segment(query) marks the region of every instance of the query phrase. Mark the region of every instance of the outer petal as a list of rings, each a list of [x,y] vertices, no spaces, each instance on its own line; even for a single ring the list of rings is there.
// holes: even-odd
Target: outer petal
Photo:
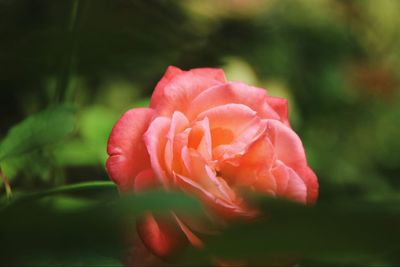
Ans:
[[[168,256],[187,243],[184,237],[183,233],[187,234],[180,228],[181,226],[175,222],[175,215],[159,217],[155,216],[149,213],[137,221],[137,227],[138,233],[143,242],[147,247],[151,251],[156,255],[162,257]],[[159,186],[160,182],[155,176],[152,170],[148,169],[139,173],[136,177],[135,182],[135,190],[136,192],[148,190]]]
[[[215,85],[225,82],[222,70],[218,69],[202,68],[204,69],[193,69],[189,71],[180,73],[175,72],[175,75],[171,79],[159,86],[151,100],[151,107],[155,108],[158,114],[165,116],[171,116],[174,111],[180,111],[185,113],[193,99],[200,93],[206,89]]]
[[[300,139],[292,129],[280,122],[275,120],[267,120],[267,135],[271,141],[275,149],[276,158],[296,172],[306,185],[307,189],[307,202],[311,203],[315,201],[318,195],[318,184],[316,176],[308,166],[303,146]]]
[[[275,153],[276,157],[291,168],[296,169],[297,165],[301,165],[306,164],[306,158],[303,146],[301,141],[297,134],[289,127],[278,121],[274,120],[267,120],[267,129],[266,134],[275,148]]]
[[[154,114],[152,109],[145,108],[131,109],[122,116],[113,128],[110,137],[108,141],[107,152],[109,156],[106,163],[106,167],[110,177],[117,184],[121,190],[126,190],[133,189],[134,180],[137,174],[142,170],[150,168],[150,162],[146,147],[142,139],[143,135],[147,129]]]
[[[287,99],[276,97],[272,97],[268,96],[266,99],[265,107],[264,108],[266,111],[270,109],[268,108],[271,107],[279,116],[279,120],[283,122],[284,124],[289,126],[288,113],[288,103]]]
[[[142,220],[138,221],[137,226],[138,233],[143,242],[149,250],[150,249],[156,256],[164,257],[168,256],[172,254],[178,250],[183,246],[187,244],[187,240],[184,234],[172,216],[169,218],[163,218],[157,219],[151,214],[147,214]]]
[[[210,79],[214,79],[221,82],[226,82],[225,74],[224,73],[223,69],[215,68],[195,68],[188,71],[191,72],[192,72],[197,75],[205,77]]]
[[[285,165],[278,160],[276,167],[271,170],[272,173],[275,178],[276,184],[277,184],[276,195],[282,197],[297,201],[299,202],[306,203],[307,195],[307,189],[305,184],[303,180],[290,168]]]
[[[163,77],[162,78],[157,84],[154,91],[150,102],[150,106],[151,108],[155,108],[157,103],[160,102],[160,101],[164,94],[164,89],[167,84],[176,76],[184,72],[180,69],[174,66],[169,66],[166,71]]]
[[[136,176],[136,177],[134,181],[134,186],[135,192],[138,192],[155,188],[159,186],[160,184],[158,179],[156,178],[152,169],[147,169],[142,171]]]
[[[307,189],[307,204],[311,204],[315,203],[318,197],[319,187],[318,181],[316,176],[314,172],[307,166],[305,166],[302,171],[297,170],[297,173],[299,173],[299,175],[304,181],[306,185]]]

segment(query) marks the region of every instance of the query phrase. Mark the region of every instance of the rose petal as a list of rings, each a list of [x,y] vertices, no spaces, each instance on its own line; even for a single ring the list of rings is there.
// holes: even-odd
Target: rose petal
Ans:
[[[277,196],[304,203],[306,203],[307,195],[307,189],[305,184],[303,180],[290,168],[286,166],[278,160],[275,167],[271,171],[276,181],[277,186],[276,193]]]
[[[183,234],[181,230],[175,222],[168,218],[156,219],[153,215],[149,213],[143,219],[138,221],[137,226],[138,233],[145,246],[150,250],[156,255],[160,257],[165,257],[170,255],[177,251],[180,248],[187,243]]]
[[[254,87],[238,82],[232,82],[212,87],[200,93],[193,101],[188,111],[188,118],[194,118],[200,113],[214,107],[229,104],[241,104],[245,105],[249,107],[253,110],[257,112],[261,112],[263,108],[265,97],[266,99],[266,90]]]
[[[169,187],[169,183],[167,173],[165,172],[165,168],[166,170],[164,156],[166,143],[167,141],[166,136],[170,127],[171,119],[164,117],[158,117],[154,120],[153,120],[148,129],[144,135],[144,142],[147,148],[150,158],[151,166],[156,176],[167,189]]]
[[[268,179],[263,176],[266,176],[265,171],[270,169],[275,161],[274,148],[268,138],[260,138],[248,147],[249,148],[245,154],[240,158],[236,166],[228,162],[222,164],[220,172],[232,185],[237,186],[253,186],[256,181],[262,179]]]
[[[274,147],[275,151],[276,158],[282,161],[286,165],[290,167],[296,171],[299,165],[306,166],[306,158],[303,146],[301,141],[297,134],[289,127],[278,121],[274,120],[267,120],[267,128],[266,135],[270,140]]]
[[[178,217],[175,213],[173,215],[182,231],[186,236],[188,240],[194,247],[201,248],[204,246],[202,241],[183,223]]]
[[[174,111],[172,118],[170,128],[167,134],[167,141],[165,149],[165,160],[167,171],[171,177],[174,158],[174,148],[175,136],[179,133],[183,131],[186,127],[188,127],[189,122],[185,116],[185,115],[178,111],[176,111],[175,113]],[[175,160],[178,160],[177,157],[175,156]]]
[[[219,69],[203,68],[201,69],[195,69],[177,74],[170,79],[164,86],[160,86],[158,90],[154,93],[155,95],[152,99],[152,103],[151,107],[155,108],[158,114],[165,116],[171,116],[175,110],[185,113],[190,105],[191,101],[200,93],[204,90],[215,85],[220,84],[224,82],[223,71]]]
[[[154,111],[151,109],[145,108],[131,109],[121,117],[113,128],[111,132],[107,147],[107,152],[109,156],[106,163],[106,167],[109,175],[113,181],[117,184],[121,191],[133,189],[134,180],[137,174],[142,170],[150,168],[150,162],[146,147],[142,139],[142,137],[154,115]]]
[[[314,172],[307,166],[303,166],[302,170],[297,169],[296,171],[303,180],[306,185],[307,189],[307,203],[310,204],[314,204],[318,197],[319,186],[317,178]]]
[[[229,130],[233,133],[235,137],[239,136],[241,133],[247,130],[249,125],[251,125],[254,119],[257,118],[255,111],[248,107],[244,105],[240,104],[227,104],[222,106],[218,106],[207,110],[199,114],[196,119],[198,121],[202,120],[207,117],[209,121],[210,129],[221,128]]]
[[[147,190],[155,188],[159,186],[160,185],[159,181],[155,176],[153,171],[151,168],[142,171],[136,176],[134,182],[134,186],[135,192],[138,192]]]
[[[208,118],[210,127],[213,149],[213,158],[221,162],[244,154],[249,145],[259,138],[263,133],[265,129],[265,123],[259,119],[254,110],[242,104],[229,104],[215,107],[201,113],[197,116],[197,120],[200,120],[206,117]]]
[[[208,118],[207,117],[202,120],[197,122],[196,123],[191,129],[188,138],[188,147],[191,148],[196,149],[202,156],[207,162],[209,164],[211,163],[212,159],[211,157],[212,153],[212,144],[211,135]]]
[[[265,107],[265,111],[269,109],[269,105],[279,116],[279,120],[283,122],[285,125],[289,126],[288,113],[288,103],[287,99],[282,98],[278,97],[274,97],[268,96],[266,99]]]
[[[230,195],[228,194],[232,194],[226,192],[232,190],[228,188],[224,188],[218,180],[214,172],[210,168],[207,164],[205,159],[201,155],[198,151],[185,147],[182,150],[182,158],[185,166],[188,171],[188,176],[192,180],[197,183],[204,188],[210,193],[218,197],[231,201]]]
[[[187,72],[192,72],[197,75],[205,77],[210,79],[214,79],[221,82],[226,82],[226,78],[223,69],[215,68],[195,68],[190,70]]]
[[[233,217],[238,216],[253,217],[255,213],[247,210],[235,203],[231,203],[221,198],[217,197],[201,186],[199,183],[195,182],[189,178],[178,174],[176,174],[176,179],[177,183],[183,190],[196,195],[200,197],[204,201],[219,214],[226,217]]]
[[[287,166],[297,173],[299,177],[303,180],[306,185],[307,191],[307,203],[313,203],[318,196],[318,183],[317,178],[313,171],[308,166],[303,146],[300,139],[294,131],[289,127],[278,121],[271,120],[267,120],[267,134],[274,146],[276,158],[283,162]]]
[[[255,191],[264,193],[270,196],[277,196],[277,190],[278,186],[277,181],[273,174],[271,173],[271,169],[267,168],[262,168],[262,169],[258,171],[256,176],[256,180],[253,185],[254,192]]]
[[[184,71],[174,66],[169,66],[161,79],[157,84],[151,98],[150,104],[150,108],[155,108],[157,104],[161,100],[164,95],[164,89],[167,84],[169,84],[172,79],[179,74],[183,73]]]
[[[183,131],[175,135],[175,136],[173,144],[173,156],[174,160],[172,162],[172,166],[171,168],[173,173],[179,173],[185,175],[187,175],[187,171],[184,165],[182,157],[182,149],[188,145],[188,137],[191,130],[191,128],[188,128]],[[173,174],[173,178],[175,177]]]

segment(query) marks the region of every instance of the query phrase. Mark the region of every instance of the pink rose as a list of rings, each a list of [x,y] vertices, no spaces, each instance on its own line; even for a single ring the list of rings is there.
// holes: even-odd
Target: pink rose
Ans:
[[[106,164],[109,175],[121,191],[139,191],[152,187],[162,187],[166,190],[181,190],[197,197],[202,200],[212,213],[224,219],[239,217],[250,217],[254,214],[239,193],[244,189],[272,196],[285,198],[306,204],[315,202],[318,195],[318,184],[316,176],[308,166],[301,140],[291,128],[288,121],[288,108],[286,99],[267,96],[266,90],[246,85],[240,82],[227,82],[222,69],[202,68],[183,71],[171,65],[155,88],[149,108],[138,108],[127,111],[114,126],[109,139],[107,149],[109,156]],[[159,256],[167,256],[185,241],[196,246],[201,246],[201,242],[194,232],[195,224],[187,222],[175,215],[169,221],[161,220],[149,214],[138,223],[138,233],[146,247]]]

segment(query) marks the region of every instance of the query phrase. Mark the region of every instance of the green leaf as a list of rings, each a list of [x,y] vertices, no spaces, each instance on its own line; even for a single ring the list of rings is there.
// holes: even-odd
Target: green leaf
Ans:
[[[19,259],[19,261],[12,263],[19,266],[55,266],[53,267],[71,266],[82,267],[80,266],[96,267],[101,266],[108,267],[120,267],[124,266],[121,261],[115,258],[111,257],[107,257],[100,255],[95,252],[89,251],[81,251],[80,253],[76,252],[74,253],[42,254],[24,255],[23,259]]]
[[[3,263],[21,265],[40,265],[53,266],[59,264],[65,266],[95,266],[114,265],[113,259],[122,259],[124,252],[129,251],[127,242],[136,232],[135,219],[148,211],[165,214],[174,211],[195,214],[202,211],[202,207],[198,201],[181,193],[171,192],[148,192],[141,194],[120,197],[116,192],[116,186],[109,182],[97,181],[70,185],[28,195],[16,196],[7,206],[0,210],[0,227],[2,231],[0,235],[0,244],[5,244],[0,251],[0,257]],[[100,190],[104,194],[98,194]]]
[[[53,106],[39,113],[32,115],[11,129],[2,141],[0,145],[0,162],[6,159],[19,156],[23,154],[28,153],[41,148],[47,145],[52,144],[60,140],[73,131],[75,122],[75,110],[70,106]]]
[[[265,216],[252,223],[245,223],[233,225],[221,235],[209,238],[206,242],[206,252],[216,257],[233,261],[238,260],[243,260],[257,264],[272,262],[289,263],[291,258],[294,262],[302,260],[318,265],[331,264],[343,264],[347,265],[380,262],[390,255],[398,255],[398,240],[400,240],[400,231],[397,227],[400,223],[400,213],[399,202],[371,202],[356,200],[349,202],[338,202],[320,203],[314,207],[308,207],[294,203],[290,203],[280,200],[268,199],[263,201],[262,209]]]
[[[76,195],[78,194],[83,195],[87,195],[91,196],[90,192],[100,193],[105,192],[112,196],[112,197],[116,196],[116,187],[114,183],[110,181],[92,181],[88,182],[85,182],[66,185],[38,192],[21,194],[17,195],[5,205],[3,205],[3,208],[13,208],[14,204],[25,203],[34,203],[42,198],[54,196],[58,196],[68,194],[72,194]]]

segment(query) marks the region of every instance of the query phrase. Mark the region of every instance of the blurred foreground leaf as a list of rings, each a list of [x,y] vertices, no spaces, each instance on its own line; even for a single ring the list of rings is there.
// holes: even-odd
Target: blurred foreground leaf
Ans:
[[[69,106],[55,106],[33,115],[24,120],[12,128],[7,135],[2,141],[0,145],[0,162],[6,159],[24,154],[38,149],[50,144],[57,142],[68,134],[71,133],[74,128],[75,120],[75,112],[73,108]]]
[[[101,266],[108,267],[120,267],[124,266],[121,260],[111,257],[107,257],[99,255],[94,252],[82,252],[78,253],[71,253],[42,255],[30,255],[23,257],[25,259],[14,265],[21,266],[33,266],[41,267],[45,266],[58,267],[66,267],[64,266],[73,267],[80,267],[84,266],[91,267],[97,267]],[[13,264],[10,265],[13,266]]]
[[[33,194],[18,195],[0,209],[0,243],[2,247],[0,253],[1,263],[22,266],[62,266],[120,266],[124,255],[128,248],[127,242],[134,237],[136,232],[135,219],[144,213],[150,211],[157,213],[169,213],[171,210],[193,214],[203,211],[198,201],[180,193],[171,193],[154,191],[143,194],[124,196],[119,195],[113,183],[98,181],[69,185]]]
[[[234,224],[220,235],[212,237],[205,241],[207,245],[201,255],[196,251],[187,255],[190,261],[196,260],[206,262],[210,255],[214,258],[223,259],[229,262],[239,262],[243,261],[261,266],[266,264],[281,265],[288,265],[302,262],[306,265],[344,265],[349,266],[398,264],[400,262],[398,241],[400,241],[400,207],[399,202],[388,201],[374,202],[358,201],[321,203],[314,207],[309,207],[274,199],[265,199],[262,205],[263,212],[267,215],[252,223]]]
[[[268,264],[276,266],[300,263],[306,265],[392,265],[400,262],[398,243],[400,239],[400,206],[397,198],[380,199],[376,201],[362,200],[320,202],[315,206],[309,207],[281,200],[262,197],[256,199],[263,216],[251,222],[231,222],[226,230],[217,235],[201,236],[205,246],[203,250],[189,249],[182,255],[180,263],[187,265],[210,265],[212,260],[219,259],[229,262],[244,262],[261,266]],[[172,210],[194,216],[203,212],[202,206],[197,200],[176,192],[150,192],[134,195],[119,195],[113,183],[98,181],[69,185],[38,193],[17,196],[0,210],[0,238],[2,262],[18,265],[41,265],[45,264],[74,266],[83,265],[118,265],[129,250],[128,243],[135,235],[136,230],[135,225],[136,218],[149,211],[157,213],[168,213]],[[116,259],[119,263],[113,264]]]

